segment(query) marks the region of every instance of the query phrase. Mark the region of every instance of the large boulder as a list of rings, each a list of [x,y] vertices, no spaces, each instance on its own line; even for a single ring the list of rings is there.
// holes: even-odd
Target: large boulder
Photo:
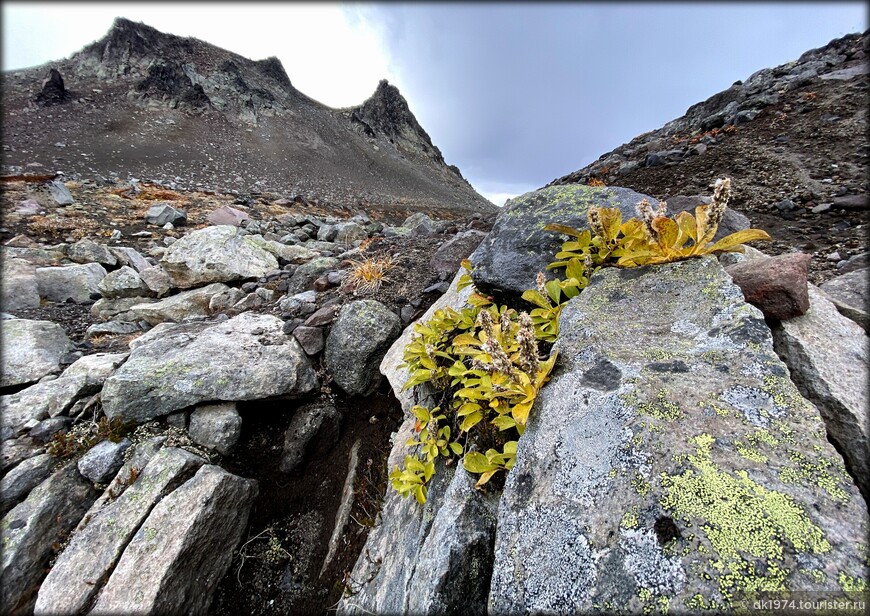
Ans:
[[[226,282],[243,279],[258,278],[273,270],[278,269],[278,263],[274,256],[239,233],[239,229],[233,226],[223,225],[208,227],[190,232],[167,248],[161,260],[161,266],[167,272],[174,286],[181,288],[189,288],[215,282]]]
[[[770,332],[757,309],[748,304],[713,257],[645,268],[600,270],[588,288],[563,309],[557,345],[561,363],[535,403],[499,505],[489,612],[590,612],[606,602],[615,611],[637,613],[643,609],[734,610],[752,590],[823,592],[843,598],[843,579],[866,580],[867,507],[837,453],[827,440],[819,412],[799,394],[773,349]]]
[[[840,312],[863,327],[866,331],[870,332],[870,293],[867,288],[867,280],[870,275],[870,269],[865,267],[840,275],[821,284],[820,288],[836,306]]]
[[[153,508],[161,499],[190,478],[204,462],[201,458],[179,448],[166,448],[154,455],[129,487],[116,499],[106,503],[97,502],[89,511],[69,545],[58,558],[39,590],[34,612],[37,615],[80,613],[97,593],[117,563],[130,540]]]
[[[154,614],[207,613],[217,586],[229,567],[233,553],[247,526],[248,516],[257,492],[257,482],[233,475],[217,466],[205,465],[189,480],[157,504],[133,536],[99,596],[90,615],[123,613]]]
[[[15,506],[46,478],[51,474],[55,460],[48,454],[39,454],[24,460],[8,472],[0,481],[0,515],[4,514]]]
[[[115,266],[117,263],[117,258],[107,246],[86,238],[84,238],[73,244],[67,248],[67,257],[73,261],[82,264],[93,263],[97,263],[108,266]]]
[[[40,298],[37,287],[35,265],[23,259],[11,258],[3,258],[2,263],[2,278],[0,278],[0,302],[4,311],[13,313],[22,309],[37,308],[40,304]]]
[[[848,468],[856,478],[865,498],[870,498],[870,418],[868,412],[870,397],[868,390],[870,379],[870,340],[861,327],[838,312],[836,308],[816,286],[809,285],[810,308],[805,315],[779,324],[773,328],[773,338],[776,351],[789,367],[792,378],[803,395],[817,406],[825,422],[829,437],[843,454]]]
[[[317,377],[304,352],[296,341],[282,332],[283,322],[275,316],[245,313],[218,324],[197,324],[174,326],[153,334],[144,340],[137,340],[128,359],[105,383],[102,394],[103,407],[107,416],[143,422],[201,402],[251,400],[276,396],[301,397],[315,390],[318,384]]]
[[[45,574],[47,564],[68,532],[74,528],[98,495],[89,482],[80,476],[74,464],[70,463],[57,471],[33,490],[28,497],[5,515],[0,523],[0,535],[3,547],[0,568],[0,612],[6,614],[29,611],[39,585]]]
[[[84,303],[90,301],[92,295],[99,294],[99,284],[107,273],[103,266],[97,263],[86,263],[86,264],[58,267],[36,268],[36,278],[39,295],[43,298],[57,302],[65,302],[69,300],[79,303]]]
[[[47,321],[20,319],[0,319],[0,378],[0,387],[20,385],[35,381],[46,375],[60,370],[60,360],[73,346],[60,325]]]
[[[399,317],[382,304],[374,300],[357,300],[344,305],[327,339],[325,350],[325,363],[335,382],[342,390],[351,395],[368,395],[376,389],[381,380],[378,367],[389,346],[401,333],[401,323]]]
[[[152,292],[133,267],[125,265],[118,269],[107,274],[98,284],[98,288],[103,297],[108,298],[143,296],[149,295]]]
[[[642,199],[647,199],[654,208],[658,202],[652,198],[625,188],[611,187],[592,187],[576,184],[546,187],[512,199],[501,211],[491,231],[471,256],[474,283],[483,291],[521,295],[524,291],[535,287],[535,279],[538,272],[547,272],[546,267],[554,258],[567,236],[543,229],[547,224],[556,223],[580,229],[588,229],[587,212],[592,207],[615,207],[621,210],[623,219],[638,216],[635,207]]]
[[[472,229],[459,233],[439,247],[430,259],[430,267],[443,276],[453,275],[459,269],[461,262],[469,256],[480,244],[487,234],[481,231]]]

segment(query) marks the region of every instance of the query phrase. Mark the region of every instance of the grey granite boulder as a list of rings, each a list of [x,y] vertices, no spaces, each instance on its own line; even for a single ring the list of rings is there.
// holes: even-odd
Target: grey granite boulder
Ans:
[[[136,320],[144,320],[153,325],[168,321],[173,322],[180,322],[189,317],[203,317],[211,314],[210,306],[211,302],[218,302],[217,296],[228,298],[235,295],[235,290],[221,283],[213,283],[202,287],[180,292],[155,302],[150,302],[131,306],[130,311]]]
[[[36,267],[26,260],[13,258],[3,258],[2,263],[2,278],[0,278],[0,303],[5,311],[13,313],[18,310],[38,307],[40,303],[40,298],[37,287],[36,276]]]
[[[461,262],[469,256],[480,244],[487,234],[477,230],[471,229],[457,234],[438,248],[430,259],[430,267],[440,274],[452,276],[460,267]]]
[[[409,233],[416,236],[423,235],[429,235],[435,232],[435,223],[428,215],[422,212],[416,212],[405,219],[400,227],[407,229]]]
[[[3,417],[2,432],[2,439],[10,438],[16,433],[27,427],[30,420],[40,420],[65,413],[79,397],[99,392],[99,380],[89,380],[89,377],[80,375],[59,378],[34,384],[16,393],[0,397],[0,408]]]
[[[239,229],[233,226],[223,225],[203,228],[190,232],[167,248],[161,260],[160,264],[169,276],[174,286],[181,288],[195,287],[214,282],[224,282],[261,277],[270,271],[278,269],[278,263],[273,255],[239,233]]]
[[[115,266],[117,263],[117,258],[107,246],[99,243],[85,237],[67,248],[67,257],[71,260],[81,264],[96,263],[107,266]]]
[[[140,318],[132,312],[132,307],[143,304],[155,302],[159,300],[149,297],[125,297],[123,298],[102,298],[96,301],[91,307],[90,312],[97,319],[104,321],[113,321],[126,322],[135,321]]]
[[[40,583],[45,576],[46,566],[67,533],[73,529],[98,495],[91,485],[78,472],[74,464],[67,464],[35,488],[26,499],[6,514],[0,523],[0,537],[3,547],[0,563],[0,611],[5,614],[21,611],[28,612]]]
[[[524,291],[535,287],[535,279],[538,272],[548,273],[546,267],[568,236],[544,230],[545,225],[556,223],[582,230],[588,228],[587,213],[591,207],[616,207],[620,209],[624,220],[637,215],[635,207],[642,199],[647,199],[654,208],[658,202],[652,198],[625,188],[609,187],[592,187],[576,184],[569,184],[545,188],[513,198],[500,212],[491,231],[471,256],[473,268],[472,277],[479,288],[486,292],[502,292],[520,296]]]
[[[301,397],[315,390],[318,385],[317,376],[300,346],[294,339],[283,334],[281,320],[274,316],[245,313],[218,324],[194,324],[169,327],[158,332],[153,330],[136,341],[129,358],[105,383],[102,393],[103,408],[107,416],[143,422],[201,402],[251,400],[276,396]]]
[[[200,468],[194,476],[157,504],[130,541],[89,614],[116,614],[120,612],[143,614],[207,613],[214,591],[230,565],[233,552],[247,527],[248,515],[257,493],[256,482],[238,477],[216,466],[206,465]]]
[[[866,500],[870,495],[870,441],[868,441],[870,396],[868,385],[870,379],[870,340],[862,328],[838,312],[836,308],[816,286],[809,285],[810,310],[802,316],[781,323],[773,328],[773,338],[776,351],[788,366],[792,377],[802,394],[817,406],[825,422],[828,435],[845,457],[846,466],[856,478]]]
[[[339,260],[332,257],[319,257],[301,265],[297,268],[288,282],[288,287],[287,294],[291,296],[305,291],[309,290],[315,280],[324,273],[339,266]]]
[[[142,296],[147,296],[151,294],[151,290],[133,268],[128,266],[122,266],[122,267],[107,274],[98,284],[98,288],[103,297],[108,298],[112,298]]]
[[[187,220],[187,215],[185,211],[177,209],[165,203],[159,203],[150,207],[144,218],[147,223],[158,226],[162,226],[168,223],[177,226],[185,224]]]
[[[130,353],[96,353],[79,358],[72,364],[61,374],[61,378],[76,376],[83,376],[88,378],[91,382],[102,383],[120,365],[124,362]]]
[[[196,443],[215,450],[224,455],[228,454],[238,441],[241,433],[242,419],[236,408],[236,404],[231,402],[217,404],[201,405],[191,413],[188,431],[191,439]]]
[[[351,395],[368,395],[376,389],[381,379],[378,367],[385,353],[391,344],[401,333],[401,323],[399,317],[382,304],[374,300],[357,300],[344,305],[327,339],[325,350],[325,363],[335,382],[342,390]]]
[[[99,283],[107,274],[106,270],[98,263],[88,263],[84,264],[59,267],[36,268],[36,275],[37,285],[40,297],[54,302],[64,302],[71,300],[77,303],[84,303],[90,301],[93,294],[99,293]]]
[[[0,481],[0,516],[16,505],[23,499],[37,486],[50,475],[56,460],[47,454],[40,454],[24,460],[8,472]]]
[[[68,188],[61,182],[56,180],[55,180],[48,184],[49,193],[56,205],[63,206],[74,204],[74,199]]]
[[[368,238],[368,233],[365,228],[355,222],[340,222],[335,226],[336,232],[335,238],[331,240],[338,244],[345,245],[353,244],[356,241]]]
[[[559,365],[534,405],[500,501],[489,603],[489,613],[567,612],[586,613],[606,605],[614,611],[736,609],[747,593],[759,588],[826,593],[843,598],[842,579],[866,579],[867,507],[835,449],[828,443],[819,411],[801,397],[773,349],[771,336],[759,310],[748,304],[713,257],[653,267],[599,270],[588,287],[562,310],[558,343]]]
[[[86,452],[78,461],[77,466],[80,473],[94,483],[105,484],[111,480],[124,463],[124,453],[131,446],[131,442],[126,438],[118,442],[114,442],[110,440],[105,440],[99,443]]]
[[[862,268],[836,277],[821,284],[820,288],[836,306],[840,312],[863,327],[866,331],[870,332],[870,294],[867,287],[867,282],[870,275],[870,268]]]
[[[133,248],[127,247],[110,247],[111,252],[117,258],[119,265],[132,267],[137,273],[141,273],[145,269],[152,266],[138,251]]]
[[[59,371],[61,358],[72,348],[72,344],[61,326],[49,321],[18,319],[0,319],[0,378],[0,387],[19,385],[35,381],[50,373]]]
[[[426,503],[423,507],[413,499],[404,499],[388,488],[379,523],[371,530],[362,554],[351,574],[353,594],[339,602],[339,614],[485,614],[497,504],[496,499],[474,489],[474,479],[462,468],[440,466],[430,485]],[[399,432],[388,462],[390,469],[401,462],[407,452],[403,442],[410,433],[403,427]]]
[[[130,486],[115,499],[104,503],[97,502],[87,513],[69,545],[60,556],[39,589],[34,614],[67,614],[80,613],[97,593],[117,563],[130,540],[153,508],[161,499],[190,478],[204,462],[201,458],[179,448],[166,448],[153,455]]]

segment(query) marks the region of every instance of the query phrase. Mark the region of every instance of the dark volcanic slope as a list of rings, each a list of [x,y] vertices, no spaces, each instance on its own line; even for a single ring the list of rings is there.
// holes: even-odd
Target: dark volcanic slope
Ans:
[[[495,208],[472,189],[454,166],[448,166],[395,87],[382,80],[372,97],[356,108],[330,109],[296,90],[276,57],[255,62],[195,39],[163,34],[153,28],[118,18],[107,36],[61,62],[3,74],[3,161],[6,172],[63,170],[67,175],[137,177],[192,187],[291,194],[345,206],[362,205],[488,211]],[[59,92],[56,78],[42,88],[51,67],[58,70],[68,93]]]
[[[867,51],[870,35],[850,34],[821,48],[807,51],[796,61],[777,67],[760,70],[741,82],[688,109],[685,115],[654,131],[648,132],[604,155],[590,165],[553,181],[551,185],[597,181],[630,188],[660,199],[675,195],[710,194],[711,184],[717,177],[733,177],[734,191],[731,206],[747,215],[755,226],[769,231],[775,241],[758,246],[772,255],[796,249],[812,254],[811,277],[816,283],[836,273],[837,253],[842,260],[867,249],[868,201],[868,160],[867,113],[868,78]]]

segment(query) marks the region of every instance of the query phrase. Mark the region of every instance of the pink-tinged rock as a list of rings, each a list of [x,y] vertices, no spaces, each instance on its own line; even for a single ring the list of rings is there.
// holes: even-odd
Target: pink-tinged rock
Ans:
[[[805,314],[810,306],[807,287],[807,268],[812,256],[802,253],[791,253],[763,259],[749,260],[727,267],[726,271],[741,289],[747,302],[761,309],[766,317],[781,320],[785,320]]]
[[[214,225],[230,225],[238,227],[242,221],[251,218],[246,212],[227,206],[223,206],[211,212],[207,217],[207,220]]]

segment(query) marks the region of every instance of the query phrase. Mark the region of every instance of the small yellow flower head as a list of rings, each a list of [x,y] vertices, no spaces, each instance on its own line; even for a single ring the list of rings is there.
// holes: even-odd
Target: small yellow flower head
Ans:
[[[590,229],[593,234],[603,238],[605,234],[603,225],[601,221],[599,208],[593,207],[588,210],[587,217]]]

